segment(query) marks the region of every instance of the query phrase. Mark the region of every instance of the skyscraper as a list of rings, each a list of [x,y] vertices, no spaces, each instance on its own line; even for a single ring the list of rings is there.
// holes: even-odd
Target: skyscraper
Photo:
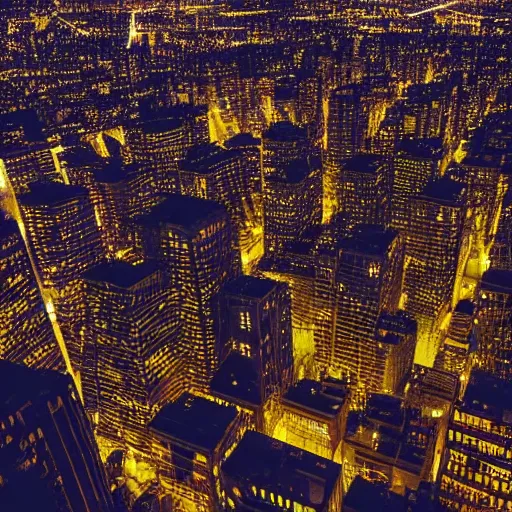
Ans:
[[[178,162],[184,155],[187,148],[192,144],[188,126],[183,120],[175,117],[165,116],[161,117],[155,114],[154,118],[144,120],[133,127],[129,127],[126,134],[130,157],[137,164],[141,173],[151,174],[151,184],[155,193],[174,193],[179,192]]]
[[[30,246],[34,254],[35,262],[44,287],[54,289],[60,292],[68,283],[99,262],[102,254],[100,235],[93,208],[87,190],[79,186],[66,185],[59,183],[31,183],[30,192],[19,197],[20,208]]]
[[[447,442],[440,482],[440,500],[447,510],[460,510],[466,504],[475,510],[505,510],[512,506],[510,490],[512,475],[509,462],[512,457],[510,438],[512,434],[510,423],[510,411],[506,408],[512,397],[512,389],[510,384],[490,374],[474,369],[463,398],[460,403],[456,404],[451,415],[448,429]]]
[[[358,224],[380,224],[385,225],[389,224],[391,185],[391,171],[388,161],[376,155],[363,154],[352,157],[342,165],[339,203],[341,212],[346,216],[350,229]]]
[[[218,366],[218,360],[215,348],[215,338],[212,300],[219,291],[223,283],[238,274],[239,268],[234,262],[233,240],[231,223],[225,207],[212,201],[187,196],[169,195],[164,202],[154,207],[147,215],[140,217],[137,221],[141,234],[141,242],[146,256],[161,260],[172,280],[181,289],[181,302],[182,336],[186,348],[186,359],[192,388],[205,391]]]
[[[312,225],[321,221],[321,164],[317,158],[312,157],[298,160],[292,160],[287,163],[278,174],[264,178],[264,238],[265,252],[269,254],[276,253],[282,250],[286,244],[292,242],[303,234],[306,229]]]
[[[310,144],[307,137],[307,133],[305,129],[288,121],[281,121],[271,125],[269,129],[262,134],[262,160],[263,174],[264,178],[275,175],[283,177],[283,170],[290,161],[305,158],[310,152]]]
[[[475,324],[474,324],[476,308],[474,303],[467,299],[458,302],[452,314],[448,330],[435,360],[435,367],[441,370],[453,373],[460,376],[462,375],[466,376],[472,365],[471,356],[470,352],[475,348],[473,345]]]
[[[62,325],[65,343],[73,367],[79,367],[81,346],[77,337],[70,330],[73,305],[80,300],[77,280],[81,274],[99,262],[103,254],[97,219],[87,190],[80,186],[66,185],[59,183],[37,183],[30,184],[30,192],[19,197],[20,210],[28,242],[34,261],[34,269],[38,273],[47,311]]]
[[[189,149],[179,164],[179,175],[182,194],[210,200],[223,204],[229,212],[234,226],[241,228],[244,219],[242,202],[249,199],[249,178],[244,165],[241,153],[235,150],[225,149],[214,143],[195,145]]]
[[[504,379],[510,379],[512,372],[512,325],[510,319],[510,309],[512,305],[512,270],[491,269],[483,274],[479,290],[478,297],[476,321],[477,354],[476,365],[481,368]]]
[[[127,222],[129,210],[129,196],[128,178],[120,160],[112,160],[100,170],[94,173],[93,182],[90,186],[90,196],[101,238],[104,254],[111,259],[128,249],[127,230]]]
[[[364,137],[368,123],[367,114],[362,97],[362,91],[360,86],[356,84],[349,84],[341,87],[333,91],[329,99],[329,103],[327,125],[327,155],[328,163],[335,165],[340,165],[343,160],[355,155],[363,149]]]
[[[15,512],[29,510],[50,510],[58,512],[74,512],[78,510],[94,510],[100,512],[110,512],[114,511],[104,471],[90,425],[70,377],[57,372],[32,369],[6,361],[0,360],[0,423],[2,427],[0,435],[0,472],[2,479],[0,490],[0,502],[5,512]]]
[[[0,116],[1,133],[0,156],[11,184],[15,193],[27,192],[30,184],[37,181],[62,181],[62,176],[57,172],[50,146],[46,140],[41,130],[42,126],[33,110],[18,110]]]
[[[44,302],[37,285],[23,239],[15,221],[7,218],[2,214],[0,220],[0,279],[2,283],[0,295],[0,358],[38,368],[58,368],[62,363],[58,345],[53,333],[50,321],[46,313]]]
[[[180,340],[179,293],[155,261],[150,261],[134,265],[119,261],[113,263],[103,263],[82,274],[83,290],[83,303],[88,306],[75,308],[74,329],[79,332],[82,344],[81,379],[86,409],[95,420],[98,434],[108,439],[114,446],[135,448],[141,451],[148,448],[149,439],[146,425],[155,409],[178,396],[187,378],[183,344]]]
[[[443,177],[428,184],[419,195],[413,197],[410,203],[410,215],[406,235],[406,254],[404,288],[405,309],[413,314],[418,322],[419,335],[416,357],[418,362],[427,366],[433,364],[440,340],[436,336],[432,337],[432,330],[442,319],[442,314],[447,312],[453,299],[458,298],[465,264],[469,255],[469,244],[466,220],[465,187],[447,177]]]
[[[348,376],[366,391],[379,389],[382,384],[379,377],[378,366],[380,362],[379,345],[375,338],[377,323],[382,312],[394,313],[398,309],[402,279],[404,252],[404,241],[397,232],[373,225],[360,225],[352,234],[341,241],[339,263],[336,276],[337,293],[336,302],[336,321],[329,370],[330,374]]]
[[[219,295],[218,330],[218,348],[221,360],[225,360],[234,351],[251,360],[258,378],[257,384],[259,396],[264,403],[273,394],[282,395],[292,382],[294,373],[291,319],[291,305],[288,287],[286,284],[250,276],[242,276],[224,285]]]
[[[410,204],[410,199],[421,192],[428,182],[437,176],[442,154],[442,145],[440,139],[404,139],[398,147],[398,151],[393,160],[393,183],[391,216],[392,228],[407,231],[408,227]]]
[[[375,379],[378,383],[375,388],[380,392],[385,392],[393,394],[402,394],[413,366],[417,337],[417,325],[412,316],[400,310],[394,314],[383,312],[377,322],[375,335],[377,344],[375,368],[376,375]]]

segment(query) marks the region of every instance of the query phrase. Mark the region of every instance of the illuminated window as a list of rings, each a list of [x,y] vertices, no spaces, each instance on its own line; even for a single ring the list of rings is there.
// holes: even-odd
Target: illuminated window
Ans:
[[[240,328],[243,330],[247,331],[251,331],[251,320],[250,315],[248,311],[241,311],[240,314]]]

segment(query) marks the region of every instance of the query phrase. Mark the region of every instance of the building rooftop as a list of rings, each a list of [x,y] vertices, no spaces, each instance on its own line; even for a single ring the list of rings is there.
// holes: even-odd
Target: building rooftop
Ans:
[[[387,229],[380,225],[368,224],[361,224],[356,226],[351,234],[340,241],[340,247],[344,250],[373,255],[383,256],[398,235],[395,230]]]
[[[423,396],[428,396],[443,400],[445,402],[452,402],[456,397],[459,387],[459,380],[457,376],[451,373],[445,371],[416,364],[414,365],[411,378],[409,382],[411,385],[411,393],[416,392]]]
[[[258,383],[258,374],[253,360],[236,352],[232,352],[220,366],[212,380],[210,385],[211,391],[214,395],[220,396],[239,405],[248,404],[257,408],[262,403],[260,389]]]
[[[285,166],[281,169],[284,176],[271,176],[267,178],[267,181],[288,183],[291,184],[297,184],[303,181],[314,171],[321,168],[321,163],[319,159],[315,157],[309,157],[307,158],[303,158],[297,159],[287,162]]]
[[[400,310],[395,314],[387,312],[383,312],[379,317],[377,324],[377,339],[384,343],[396,345],[399,344],[403,336],[416,334],[417,330],[417,323],[410,315],[405,312]]]
[[[283,495],[293,502],[301,503],[304,507],[311,506],[315,510],[324,510],[328,502],[340,476],[341,466],[331,461],[254,431],[246,431],[245,435],[228,459],[223,463],[221,471],[234,481],[244,481],[261,489],[279,494],[279,489],[283,489]]]
[[[217,165],[222,162],[231,160],[239,157],[239,153],[235,150],[225,149],[215,143],[205,143],[192,146],[187,152],[185,158],[178,163],[181,170],[204,174],[208,174],[217,171],[218,169]]]
[[[227,218],[227,212],[224,206],[216,202],[189,196],[184,196],[176,194],[165,195],[165,199],[157,205],[147,214],[138,218],[138,222],[144,225],[151,225],[155,226],[166,225],[171,225],[178,226],[188,231],[196,231],[215,222],[219,216]]]
[[[406,498],[390,491],[385,485],[367,480],[358,475],[351,484],[348,491],[343,500],[343,512],[374,512],[378,511],[383,512],[406,512],[408,509],[408,504]]]
[[[497,169],[500,168],[500,161],[499,157],[495,154],[486,154],[484,155],[469,155],[465,157],[462,161],[460,165],[463,167],[476,167],[493,168]]]
[[[85,272],[81,277],[87,281],[108,283],[121,288],[130,288],[154,273],[158,270],[158,263],[153,260],[148,260],[137,265],[133,265],[124,261],[106,262],[96,266]]]
[[[495,269],[491,268],[483,274],[481,282],[481,290],[484,291],[494,292],[504,294],[512,294],[512,270]]]
[[[0,238],[5,238],[14,234],[19,234],[21,238],[21,235],[17,223],[15,220],[6,216],[5,212],[0,211]]]
[[[88,197],[88,192],[86,188],[74,185],[68,185],[58,182],[34,182],[29,185],[30,191],[20,196],[19,199],[20,203],[27,206],[54,206],[74,199],[80,197]]]
[[[9,361],[0,359],[0,418],[5,418],[6,415],[14,414],[19,408],[29,401],[35,402],[40,400],[47,402],[52,396],[52,402],[55,394],[68,393],[68,387],[73,383],[69,376],[55,371],[34,369],[21,364],[13,363]]]
[[[99,170],[94,173],[95,180],[100,183],[117,183],[123,181],[126,177],[126,173],[124,172],[123,165],[122,161],[115,159],[110,161]]]
[[[472,316],[475,310],[475,305],[471,300],[467,299],[458,302],[455,308],[455,312],[469,316]]]
[[[383,159],[381,155],[365,154],[361,154],[353,157],[345,161],[343,165],[343,170],[345,171],[361,173],[374,173],[381,167],[383,163]]]
[[[188,444],[203,450],[212,451],[217,447],[231,424],[237,416],[236,407],[220,405],[210,400],[187,393],[183,393],[179,398],[163,407],[149,424],[150,429],[164,438]]]
[[[224,145],[229,149],[234,149],[249,146],[261,146],[261,139],[255,137],[249,133],[241,133],[236,135],[225,141]]]
[[[430,181],[419,195],[419,198],[424,200],[444,204],[451,206],[462,206],[464,202],[465,186],[462,184],[445,176],[439,179]]]
[[[226,283],[223,288],[223,292],[224,294],[254,298],[263,298],[281,284],[271,279],[256,277],[248,275],[242,275],[237,278]]]
[[[499,423],[505,423],[512,426],[512,382],[501,379],[489,373],[476,369],[472,371],[463,399],[463,408],[478,416],[489,418]]]
[[[405,413],[402,399],[396,396],[374,393],[369,395],[366,408],[366,414],[368,418],[393,427],[400,427],[404,424]]]
[[[263,137],[264,140],[272,140],[282,142],[294,142],[307,139],[307,130],[288,121],[281,121],[271,125],[268,130],[264,132]]]
[[[443,152],[442,140],[438,138],[426,138],[422,139],[410,138],[405,138],[400,143],[398,147],[398,155],[407,156],[414,158],[429,159],[441,159]]]
[[[286,406],[302,409],[307,409],[319,415],[330,417],[334,417],[341,413],[343,405],[348,397],[348,391],[345,387],[345,396],[339,396],[330,393],[331,388],[328,386],[323,386],[321,383],[307,379],[303,379],[292,386],[284,396],[282,402]]]
[[[178,118],[164,118],[160,119],[154,119],[146,121],[142,124],[142,128],[145,134],[155,134],[168,132],[173,131],[179,129],[183,127],[183,120]]]
[[[91,146],[87,146],[81,145],[81,146],[65,148],[63,152],[60,155],[63,161],[65,161],[70,168],[84,168],[88,167],[101,168],[103,160],[94,150]]]
[[[0,115],[0,133],[21,129],[23,130],[23,140],[30,142],[39,142],[46,141],[42,129],[43,125],[39,120],[35,111],[33,110],[16,110],[16,111],[3,114]],[[4,137],[0,137],[0,148],[4,142]]]

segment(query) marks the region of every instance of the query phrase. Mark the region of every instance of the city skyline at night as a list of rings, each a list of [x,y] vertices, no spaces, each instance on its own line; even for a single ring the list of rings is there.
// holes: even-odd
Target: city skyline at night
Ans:
[[[0,458],[0,512],[443,512],[512,512],[512,8],[508,0],[6,0],[0,4]]]

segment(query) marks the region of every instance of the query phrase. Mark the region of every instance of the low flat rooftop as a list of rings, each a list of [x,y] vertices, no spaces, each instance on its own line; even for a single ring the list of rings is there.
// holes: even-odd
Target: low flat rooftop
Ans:
[[[413,368],[412,377],[410,381],[411,385],[424,395],[430,395],[448,402],[454,401],[459,388],[459,381],[457,376],[451,373],[445,371],[416,364]]]
[[[398,397],[390,395],[374,393],[369,395],[366,408],[366,413],[367,417],[393,427],[399,427],[403,425],[405,414],[403,406],[403,400]]]
[[[324,416],[329,419],[337,416],[342,412],[342,408],[345,402],[345,398],[348,398],[348,391],[344,398],[329,393],[329,388],[324,389],[321,383],[307,379],[298,382],[292,387],[288,391],[283,398],[283,404],[289,406],[300,409],[306,409],[318,415]]]
[[[472,301],[468,299],[465,299],[458,302],[455,308],[455,312],[469,316],[472,316],[475,310],[475,305]]]
[[[256,407],[260,406],[262,402],[260,390],[258,384],[258,374],[253,361],[251,359],[236,352],[232,352],[220,366],[212,380],[210,385],[211,391],[214,395],[220,396],[239,405],[249,404],[251,406]]]
[[[137,265],[133,265],[124,261],[108,262],[103,263],[92,268],[82,275],[82,279],[89,281],[108,283],[121,288],[130,288],[146,278],[158,270],[158,263],[153,260],[148,260]]]
[[[185,393],[175,401],[168,404],[161,409],[150,423],[149,428],[167,439],[187,444],[208,451],[213,451],[218,445],[224,436],[228,428],[237,416],[237,409],[232,406],[223,406],[204,398]]]
[[[205,226],[209,225],[216,220],[220,216],[228,218],[226,208],[222,205],[216,202],[189,196],[184,196],[176,194],[164,195],[165,199],[157,205],[146,215],[137,218],[138,222],[144,225],[150,225],[157,226],[169,224],[177,226],[187,230],[198,230]]]
[[[34,182],[29,185],[29,192],[19,196],[20,203],[27,206],[54,206],[74,199],[80,197],[88,197],[88,192],[86,188],[74,185],[68,185],[58,182]]]
[[[331,496],[341,472],[341,466],[331,461],[254,431],[247,431],[242,439],[231,455],[223,464],[221,471],[235,481],[249,482],[259,488],[265,489],[269,492],[277,492],[279,488],[286,489],[286,497],[305,506],[311,506],[316,510],[323,510]],[[316,492],[312,492],[313,487]]]
[[[276,288],[276,286],[281,284],[271,279],[256,277],[248,275],[242,275],[237,278],[226,283],[221,291],[225,294],[237,296],[242,296],[252,298],[263,298]]]
[[[512,270],[494,269],[491,268],[483,274],[481,282],[481,291],[490,291],[505,294],[512,294]]]

